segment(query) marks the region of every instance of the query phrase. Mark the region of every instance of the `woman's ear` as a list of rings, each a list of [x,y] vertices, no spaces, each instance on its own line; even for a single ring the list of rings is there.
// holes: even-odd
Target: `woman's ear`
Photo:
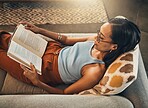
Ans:
[[[117,44],[113,44],[111,50],[115,50],[119,47],[118,46]]]

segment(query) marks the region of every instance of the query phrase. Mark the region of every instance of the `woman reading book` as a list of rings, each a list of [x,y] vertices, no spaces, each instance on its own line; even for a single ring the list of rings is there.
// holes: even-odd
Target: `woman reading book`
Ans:
[[[0,68],[6,71],[15,78],[26,83],[35,85],[45,90],[49,93],[62,94],[71,94],[78,93],[84,90],[89,89],[96,85],[100,81],[106,70],[109,65],[120,55],[135,48],[135,46],[139,43],[140,39],[140,31],[136,25],[132,22],[124,18],[113,18],[101,26],[97,32],[97,36],[81,37],[68,37],[54,32],[48,31],[26,22],[20,22],[25,25],[27,29],[39,34],[41,34],[55,40],[56,41],[49,41],[45,52],[42,58],[43,59],[42,70],[42,75],[38,75],[36,69],[33,64],[30,64],[31,70],[22,65],[14,61],[7,56],[8,44],[10,40],[11,36],[8,32],[1,32],[0,43]],[[63,83],[70,84],[70,86],[63,90],[53,87],[53,85],[61,84]]]

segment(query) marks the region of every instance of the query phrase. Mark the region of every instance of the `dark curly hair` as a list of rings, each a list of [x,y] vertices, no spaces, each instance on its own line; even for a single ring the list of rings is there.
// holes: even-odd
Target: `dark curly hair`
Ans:
[[[134,49],[136,45],[140,42],[141,33],[138,27],[137,26],[137,25],[125,18],[115,18],[117,17],[110,19],[108,22],[111,24],[112,28],[112,34],[111,38],[113,42],[114,43],[118,45],[117,49],[111,52],[104,57],[104,59],[103,59],[106,65],[107,68],[118,56],[119,56],[124,53]]]

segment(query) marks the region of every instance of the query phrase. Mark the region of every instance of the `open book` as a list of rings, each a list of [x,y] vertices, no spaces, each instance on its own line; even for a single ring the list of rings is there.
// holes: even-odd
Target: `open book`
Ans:
[[[48,42],[46,40],[39,36],[39,34],[36,34],[29,30],[25,29],[25,27],[21,24],[17,26],[16,31],[15,31],[11,40],[7,54],[9,57],[18,62],[29,68],[30,68],[30,63],[32,63],[35,67],[36,68],[38,73],[41,74],[42,62],[42,57],[44,53]]]

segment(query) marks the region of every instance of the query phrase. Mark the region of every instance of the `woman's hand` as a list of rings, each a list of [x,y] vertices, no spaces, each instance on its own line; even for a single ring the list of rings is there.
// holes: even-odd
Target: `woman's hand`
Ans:
[[[38,76],[37,72],[33,64],[32,63],[30,64],[31,70],[24,66],[20,64],[21,67],[24,71],[23,75],[24,74],[34,85],[37,85],[40,81],[38,77]]]
[[[30,30],[35,33],[39,33],[40,32],[40,28],[34,25],[27,22],[21,22],[19,23],[25,25],[25,28],[29,30]]]
[[[31,70],[30,70],[24,66],[22,65],[20,65],[21,67],[24,71],[24,75],[36,86],[48,92],[49,93],[55,93],[62,94],[65,92],[61,89],[57,89],[59,88],[52,87],[44,83],[39,80],[37,72],[33,64],[30,64]]]

